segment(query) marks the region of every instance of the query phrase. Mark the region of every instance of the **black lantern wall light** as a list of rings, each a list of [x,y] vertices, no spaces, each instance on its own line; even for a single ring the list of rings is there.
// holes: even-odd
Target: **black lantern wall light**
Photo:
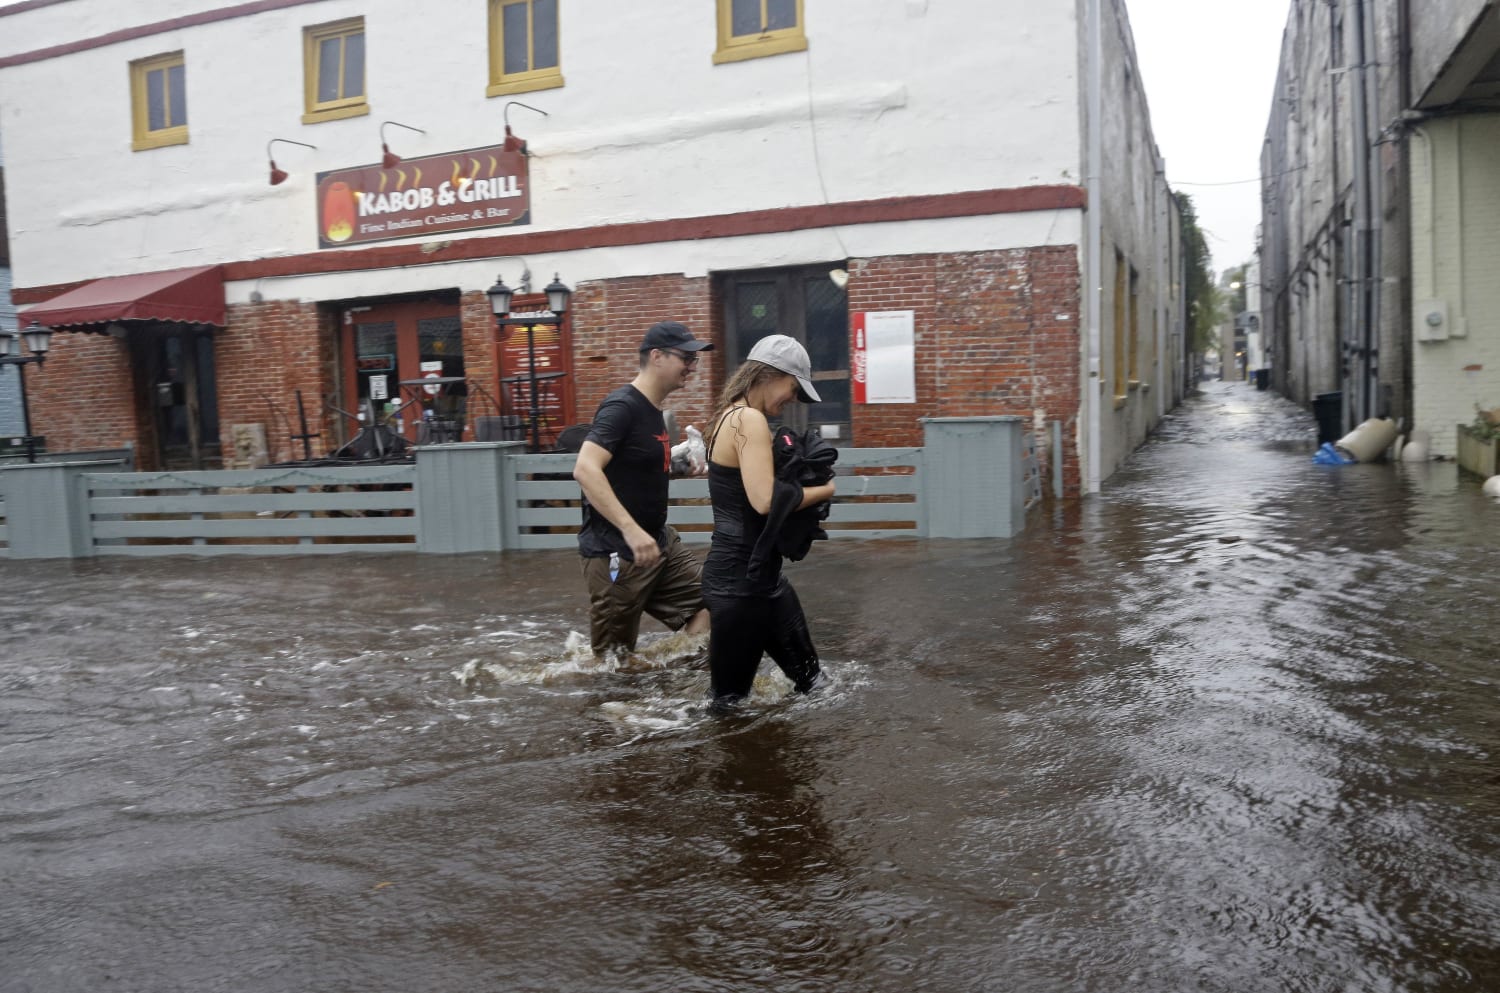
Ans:
[[[32,434],[23,365],[43,363],[50,347],[51,329],[32,321],[21,334],[0,328],[0,367],[11,365],[17,366],[23,421],[24,443],[28,462],[35,462],[36,446],[38,439]],[[20,344],[22,337],[31,355],[23,355]]]

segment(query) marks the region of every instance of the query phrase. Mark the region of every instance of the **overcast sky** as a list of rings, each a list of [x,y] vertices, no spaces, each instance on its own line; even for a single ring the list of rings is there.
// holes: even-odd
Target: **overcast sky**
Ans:
[[[1283,29],[1290,9],[1290,0],[1126,0],[1155,137],[1166,163],[1168,182],[1176,190],[1191,194],[1218,271],[1253,258],[1256,226],[1260,223],[1260,189],[1258,181],[1260,150],[1265,136]]]

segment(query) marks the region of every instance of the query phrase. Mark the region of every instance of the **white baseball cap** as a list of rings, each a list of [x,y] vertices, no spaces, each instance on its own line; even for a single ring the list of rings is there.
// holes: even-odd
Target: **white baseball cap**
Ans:
[[[748,360],[757,361],[795,377],[799,387],[799,399],[806,403],[820,402],[821,398],[811,382],[811,365],[809,356],[803,345],[791,337],[783,334],[773,334],[758,340],[749,352]]]

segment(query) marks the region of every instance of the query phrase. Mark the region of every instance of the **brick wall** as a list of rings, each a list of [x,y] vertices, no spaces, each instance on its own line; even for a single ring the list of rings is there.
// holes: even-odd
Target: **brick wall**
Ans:
[[[55,451],[121,447],[127,443],[137,443],[139,437],[128,348],[124,339],[106,335],[69,332],[53,333],[46,363],[23,366],[33,432],[45,437],[48,448]]]
[[[1061,420],[1065,439],[1075,438],[1080,404],[1079,269],[1076,247],[1062,246],[987,253],[963,253],[854,260],[850,265],[849,310],[915,310],[918,404],[856,406],[853,415],[854,441],[862,447],[921,445],[923,416],[1021,415],[1037,431],[1053,420]],[[571,302],[577,418],[587,421],[602,396],[636,376],[640,337],[657,320],[679,320],[720,347],[704,354],[692,384],[669,400],[681,425],[705,421],[725,380],[723,305],[712,279],[659,275],[580,284]],[[1065,487],[1076,493],[1080,484],[1077,451],[1067,452],[1063,468]]]
[[[722,348],[722,313],[707,277],[689,278],[677,273],[579,284],[571,304],[577,417],[582,421],[590,420],[599,402],[612,390],[633,380],[639,370],[639,345],[646,330],[657,321],[672,320],[684,323],[697,337],[714,341],[717,349],[704,352],[689,385],[669,398],[668,405],[675,413],[680,428],[691,422],[701,426],[710,414],[717,391],[724,383]]]
[[[289,435],[300,432],[296,391],[301,389],[310,429],[323,435],[312,441],[314,457],[336,448],[341,417],[330,410],[324,412],[323,398],[336,392],[335,314],[322,312],[317,304],[283,300],[229,306],[226,329],[216,337],[216,365],[219,415],[224,451],[231,449],[230,432],[236,424],[262,424],[265,428],[269,456],[272,462],[303,457],[301,442],[293,442]]]
[[[1064,439],[1075,438],[1080,401],[1079,274],[1077,250],[1072,245],[985,253],[965,253],[853,260],[848,285],[850,311],[913,310],[916,327],[916,404],[855,405],[852,428],[856,444],[862,447],[921,445],[921,416],[1021,415],[1036,431],[1052,420],[1062,420]],[[1075,494],[1080,484],[1078,455],[1070,448],[1064,460],[1064,485]]]
[[[465,374],[471,383],[476,384],[498,404],[501,399],[498,389],[498,340],[496,323],[487,295],[482,291],[470,291],[462,294],[460,302],[461,331]],[[477,398],[470,404],[471,425],[473,416],[481,416],[492,412],[484,400]],[[471,432],[465,436],[466,440],[472,440]]]
[[[338,400],[345,386],[340,375],[341,334],[339,306],[295,301],[270,301],[229,307],[229,327],[219,338],[218,362],[220,418],[226,452],[230,443],[229,431],[234,424],[264,424],[272,461],[303,457],[301,441],[290,441],[290,434],[300,431],[296,411],[296,391],[301,388],[311,430],[322,434],[311,442],[314,457],[329,454],[358,430],[353,422],[325,405],[325,397],[351,411],[354,404]],[[494,395],[497,363],[495,325],[487,296],[479,290],[463,294],[459,303],[466,375]],[[265,398],[273,399],[280,412],[273,415]]]
[[[852,414],[854,442],[862,447],[921,445],[923,416],[1021,415],[1035,431],[1054,419],[1063,422],[1065,439],[1076,437],[1079,411],[1079,267],[1076,247],[1062,246],[1004,251],[858,259],[849,264],[850,311],[911,310],[915,311],[917,404],[856,406]],[[235,424],[264,424],[272,460],[301,457],[301,448],[288,437],[296,428],[296,390],[301,389],[314,431],[313,455],[327,454],[352,433],[344,418],[328,409],[319,423],[324,398],[339,394],[339,308],[295,300],[230,306],[227,329],[216,337],[219,412],[226,452]],[[603,395],[634,378],[638,370],[638,345],[645,330],[658,320],[678,320],[720,347],[704,354],[690,386],[669,398],[680,425],[704,423],[725,380],[723,301],[711,278],[664,274],[580,283],[573,296],[571,320],[576,418],[587,422]],[[59,335],[38,387],[38,426],[53,447],[104,447],[147,435],[136,423],[128,358],[122,341],[98,335]],[[472,290],[460,298],[466,373],[488,391],[494,391],[497,363],[495,325],[484,293]],[[1069,450],[1063,463],[1065,486],[1076,494],[1080,483],[1077,453]]]

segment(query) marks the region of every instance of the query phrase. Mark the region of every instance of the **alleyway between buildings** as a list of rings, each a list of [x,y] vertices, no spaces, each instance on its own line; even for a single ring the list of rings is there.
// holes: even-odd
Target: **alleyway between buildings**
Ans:
[[[574,554],[0,563],[0,991],[327,991],[1009,991],[1013,993],[1459,991],[1500,988],[1500,742],[1495,607],[1500,581],[1500,508],[1450,464],[1315,467],[1313,419],[1276,394],[1215,382],[1184,404],[1093,500],[1035,510],[1026,531],[1011,541],[827,542],[791,570],[834,683],[815,698],[792,700],[768,673],[744,718],[708,717],[694,646],[658,636],[629,664],[597,665],[577,648],[586,604]]]

